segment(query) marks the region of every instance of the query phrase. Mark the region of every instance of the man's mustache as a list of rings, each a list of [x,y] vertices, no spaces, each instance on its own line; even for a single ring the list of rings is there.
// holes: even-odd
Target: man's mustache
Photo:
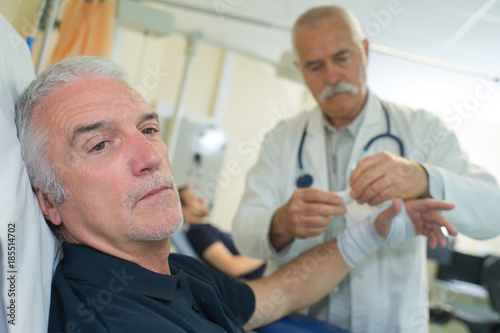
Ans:
[[[352,84],[342,81],[339,82],[335,84],[326,86],[323,90],[318,96],[318,100],[320,103],[324,103],[332,96],[339,93],[347,93],[352,94],[354,95],[358,93],[359,89],[358,87]]]
[[[127,200],[126,204],[131,211],[133,211],[138,202],[150,191],[154,189],[162,187],[175,188],[175,182],[173,176],[167,174],[153,173],[149,179],[143,181],[143,183],[135,185],[129,188],[127,192]]]

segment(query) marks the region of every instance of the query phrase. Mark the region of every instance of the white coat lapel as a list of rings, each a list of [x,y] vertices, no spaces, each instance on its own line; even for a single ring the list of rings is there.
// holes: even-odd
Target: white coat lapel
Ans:
[[[322,118],[323,116],[322,112],[317,108],[311,111],[307,128],[307,134],[305,139],[303,152],[304,164],[304,171],[312,175],[314,179],[312,187],[327,190],[329,190],[329,184],[327,158],[325,135],[325,131]]]
[[[358,132],[356,136],[349,160],[349,163],[346,172],[346,179],[349,179],[350,175],[357,163],[362,157],[366,157],[364,150],[365,145],[375,136],[386,132],[386,121],[380,101],[370,91],[363,111],[365,114]]]

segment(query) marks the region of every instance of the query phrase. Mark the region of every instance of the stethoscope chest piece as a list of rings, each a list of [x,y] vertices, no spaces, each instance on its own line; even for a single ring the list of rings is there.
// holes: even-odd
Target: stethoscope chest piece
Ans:
[[[297,188],[307,188],[311,186],[313,182],[313,178],[311,175],[307,174],[302,174],[304,175],[299,176],[296,181]]]

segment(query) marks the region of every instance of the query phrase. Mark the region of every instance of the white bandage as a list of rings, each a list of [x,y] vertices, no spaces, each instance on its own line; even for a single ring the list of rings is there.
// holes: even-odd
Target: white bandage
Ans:
[[[377,207],[371,206],[367,204],[360,204],[354,199],[350,195],[351,189],[349,188],[341,192],[335,192],[343,199],[343,203],[346,207],[347,211],[344,216],[347,223],[347,227],[350,227],[358,222],[363,220],[368,216],[378,212]]]
[[[401,210],[398,214],[393,220],[390,231],[389,235],[386,237],[384,246],[390,246],[395,245],[408,240],[415,236],[415,229],[413,224],[411,220],[407,214],[403,200],[401,200]]]
[[[389,234],[386,238],[381,237],[375,230],[374,223],[380,211],[374,212],[366,216],[361,221],[355,221],[350,227],[346,229],[338,235],[337,240],[339,250],[343,258],[350,267],[357,265],[362,259],[375,250],[380,247],[395,245],[412,238],[415,234],[413,224],[407,215],[403,202],[401,202],[402,209],[398,215],[393,220]]]
[[[345,205],[349,204],[351,202],[355,200],[350,196],[351,189],[348,189],[340,192],[336,192],[336,194],[342,197],[343,203]]]

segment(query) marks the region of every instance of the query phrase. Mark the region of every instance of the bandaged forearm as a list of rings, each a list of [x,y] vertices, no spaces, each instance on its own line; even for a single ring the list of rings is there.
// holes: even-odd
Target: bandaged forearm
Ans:
[[[369,254],[379,248],[398,244],[414,237],[415,233],[413,224],[407,214],[403,203],[402,203],[400,212],[392,221],[390,232],[386,238],[381,237],[377,232],[375,228],[374,223],[380,211],[376,211],[365,217],[361,221],[357,221],[338,235],[337,240],[339,250],[343,258],[350,267],[353,267]]]

